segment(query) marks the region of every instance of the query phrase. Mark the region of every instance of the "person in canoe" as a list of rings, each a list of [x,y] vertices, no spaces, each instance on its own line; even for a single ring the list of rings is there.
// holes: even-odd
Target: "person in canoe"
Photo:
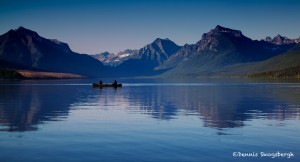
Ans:
[[[101,86],[103,84],[102,80],[100,80],[99,83]]]
[[[112,85],[115,87],[117,87],[117,82],[116,79]]]

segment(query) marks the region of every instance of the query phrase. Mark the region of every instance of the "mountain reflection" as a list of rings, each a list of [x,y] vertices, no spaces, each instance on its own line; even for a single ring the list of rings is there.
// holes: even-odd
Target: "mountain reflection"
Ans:
[[[270,85],[270,88],[258,86],[251,86],[247,85],[243,86],[237,86],[233,85],[229,86],[219,85],[206,85],[202,86],[154,86],[150,88],[141,87],[136,93],[129,93],[131,106],[139,105],[141,113],[149,114],[154,118],[166,120],[178,118],[181,115],[198,115],[204,122],[204,127],[223,128],[243,127],[245,121],[256,119],[284,120],[295,119],[299,119],[300,106],[300,98],[292,93],[298,92],[292,88],[287,92],[285,88]],[[134,91],[135,87],[130,91]]]
[[[245,126],[245,121],[249,121],[254,119],[285,120],[299,120],[300,108],[300,98],[296,94],[297,90],[292,87],[282,87],[274,85],[263,86],[245,85],[176,85],[146,85],[137,86],[127,85],[120,89],[94,89],[86,85],[32,85],[17,84],[13,85],[0,85],[0,130],[5,131],[27,131],[38,130],[38,125],[50,121],[63,120],[68,117],[69,113],[74,105],[81,106],[91,105],[110,112],[111,106],[127,109],[131,112],[147,115],[158,120],[175,120],[183,116],[189,116],[193,115],[199,117],[199,121],[203,121],[204,127],[209,127],[218,129],[240,127]]]
[[[154,86],[152,87],[139,87],[140,90],[139,90],[134,93],[129,93],[131,99],[133,100],[128,103],[132,104],[129,106],[134,106],[138,105],[140,109],[140,112],[144,114],[151,115],[153,118],[167,120],[171,119],[175,119],[177,117],[178,113],[177,111],[179,110],[176,104],[176,99],[175,101],[171,99],[167,98],[168,97],[169,97],[168,94],[163,87],[159,86]],[[135,87],[131,89],[133,90],[131,91],[135,91],[136,87]],[[173,95],[174,94],[169,94],[169,95]]]
[[[68,115],[69,109],[69,105],[75,102],[77,98],[76,95],[77,90],[71,86],[62,87],[64,86],[58,86],[46,85],[42,86],[28,85],[0,85],[0,123],[4,126],[0,128],[3,131],[25,131],[38,130],[37,125],[42,123],[46,121],[52,121],[61,120]]]

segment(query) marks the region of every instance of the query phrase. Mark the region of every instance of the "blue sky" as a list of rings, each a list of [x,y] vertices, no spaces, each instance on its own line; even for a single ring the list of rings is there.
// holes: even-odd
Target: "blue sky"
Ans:
[[[9,30],[18,28],[20,26],[36,31],[42,36],[48,38],[54,38],[69,44],[72,50],[76,52],[90,54],[103,52],[104,51],[117,52],[128,48],[133,49],[138,49],[151,42],[156,38],[168,38],[180,45],[196,43],[201,38],[202,34],[219,25],[242,31],[244,35],[253,39],[261,39],[267,36],[274,36],[279,34],[293,38],[298,38],[300,35],[300,0],[199,0],[102,0],[25,0],[0,0],[0,34],[3,34]]]

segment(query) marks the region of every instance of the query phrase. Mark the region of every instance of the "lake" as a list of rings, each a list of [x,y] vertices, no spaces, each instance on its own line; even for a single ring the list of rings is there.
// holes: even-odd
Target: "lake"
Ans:
[[[118,80],[123,83],[123,88],[92,88],[91,83],[98,79],[83,79],[81,80],[53,80],[1,81],[0,86],[0,162],[6,162],[41,161],[45,162],[62,161],[83,162],[96,161],[153,162],[160,161],[164,162],[237,161],[268,161],[272,162],[293,161],[300,161],[300,83],[296,81],[286,82],[278,81],[234,80],[209,79],[205,80],[145,80],[141,79],[129,80]],[[113,80],[102,80],[105,82]]]

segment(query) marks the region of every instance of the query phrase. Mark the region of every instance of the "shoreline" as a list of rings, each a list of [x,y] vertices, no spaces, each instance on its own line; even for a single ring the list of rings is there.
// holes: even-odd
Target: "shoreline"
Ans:
[[[37,71],[21,70],[15,70],[19,73],[25,78],[23,79],[81,79],[86,77],[84,76],[83,76],[75,74],[68,73],[52,72],[45,72]]]

